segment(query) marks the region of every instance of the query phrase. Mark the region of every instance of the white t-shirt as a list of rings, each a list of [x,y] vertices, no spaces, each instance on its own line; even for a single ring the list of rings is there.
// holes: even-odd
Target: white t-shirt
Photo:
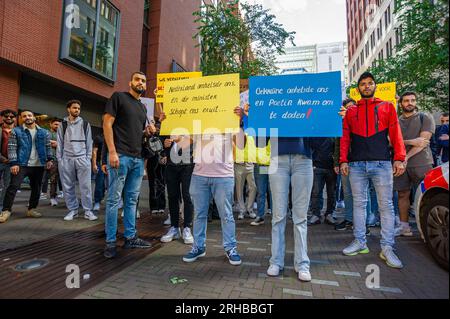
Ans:
[[[207,177],[234,177],[233,143],[232,138],[232,134],[222,135],[206,135],[194,137],[194,158],[195,166],[193,175]]]
[[[30,132],[32,139],[32,146],[29,160],[27,166],[32,167],[43,166],[40,161],[36,147],[36,134],[37,130],[36,128],[32,129],[28,129],[28,128],[26,129]]]

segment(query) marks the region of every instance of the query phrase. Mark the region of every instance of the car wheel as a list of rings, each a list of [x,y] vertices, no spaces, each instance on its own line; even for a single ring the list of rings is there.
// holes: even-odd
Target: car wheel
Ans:
[[[424,235],[428,247],[433,257],[439,264],[441,266],[447,270],[449,270],[449,199],[448,194],[444,193],[433,196],[423,208],[423,212],[422,216]]]

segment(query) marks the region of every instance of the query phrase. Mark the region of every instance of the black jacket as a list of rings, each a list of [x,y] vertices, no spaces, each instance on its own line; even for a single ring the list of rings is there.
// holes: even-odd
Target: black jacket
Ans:
[[[313,151],[313,166],[318,168],[327,169],[334,169],[334,162],[333,157],[335,146],[335,138],[310,138],[311,147]]]

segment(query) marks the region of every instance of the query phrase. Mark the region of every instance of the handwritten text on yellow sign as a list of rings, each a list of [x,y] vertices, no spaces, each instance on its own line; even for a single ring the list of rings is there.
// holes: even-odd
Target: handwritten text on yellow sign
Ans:
[[[164,88],[165,84],[170,82],[187,79],[193,78],[197,78],[202,77],[202,72],[181,72],[177,73],[163,73],[157,74],[157,86],[156,103],[164,103]]]
[[[236,133],[239,129],[239,119],[234,113],[234,108],[238,106],[240,102],[239,87],[239,74],[228,74],[230,75],[211,76],[199,78],[195,78],[166,83],[164,93],[165,98],[164,111],[166,115],[166,119],[162,124],[161,135],[172,135],[203,134],[207,133],[211,134]]]

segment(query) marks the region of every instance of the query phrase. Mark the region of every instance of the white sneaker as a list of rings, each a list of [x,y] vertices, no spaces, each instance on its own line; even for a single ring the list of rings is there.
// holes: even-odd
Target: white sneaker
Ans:
[[[165,210],[164,209],[160,209],[159,211],[158,209],[158,213],[163,214],[165,213]]]
[[[315,215],[314,215],[309,219],[308,224],[309,225],[314,225],[321,224],[321,220],[320,217],[319,217]]]
[[[179,228],[171,227],[167,233],[168,234],[164,235],[161,239],[161,242],[166,243],[170,242],[175,239],[178,239],[180,236],[180,230]]]
[[[183,235],[182,233],[183,239],[185,244],[190,245],[192,245],[194,243],[194,239],[192,235],[191,231],[189,227],[185,227],[183,230]]]
[[[276,277],[280,275],[281,270],[279,266],[275,265],[270,265],[270,266],[267,271],[267,275],[271,277]]]
[[[385,261],[388,266],[399,269],[403,268],[403,265],[399,258],[398,258],[394,252],[392,247],[387,246],[382,248],[382,250],[379,255],[381,259]]]
[[[50,204],[52,207],[56,207],[58,204],[58,202],[56,198],[51,198],[50,200]]]
[[[412,237],[413,235],[413,234],[410,227],[409,226],[407,227],[400,226],[400,227],[395,228],[395,235],[396,237],[400,236],[407,237]]]
[[[301,281],[306,282],[310,282],[312,278],[311,279],[311,275],[309,271],[302,271],[298,272],[298,279]]]
[[[100,209],[100,203],[95,203],[93,209],[93,211],[99,211]]]
[[[249,218],[254,219],[257,217],[256,213],[253,211],[249,212],[248,213]]]
[[[73,219],[78,217],[78,211],[70,211],[64,218],[65,221],[72,221]]]
[[[170,214],[169,214],[167,219],[164,221],[163,225],[166,226],[170,226],[171,224],[171,219]]]
[[[61,198],[60,199],[64,198],[64,195],[62,191],[60,191],[57,196],[57,198]]]
[[[330,225],[335,225],[336,223],[336,221],[332,214],[328,214],[325,218],[325,223],[326,223]]]
[[[158,212],[158,210],[151,210],[151,214],[157,214]]]
[[[97,215],[96,217],[95,214],[91,211],[86,211],[84,215],[84,218],[90,220],[90,221],[94,221],[98,219]]]
[[[272,210],[270,209],[268,209],[266,213],[268,215],[272,215]]]
[[[238,216],[238,220],[243,220],[245,217],[243,212],[240,212]]]
[[[41,193],[40,196],[40,200],[46,200],[47,198],[47,194],[43,193]]]
[[[359,241],[355,239],[350,245],[343,250],[343,254],[347,256],[355,256],[359,254],[367,254],[370,252],[366,244],[363,244],[359,242]]]

